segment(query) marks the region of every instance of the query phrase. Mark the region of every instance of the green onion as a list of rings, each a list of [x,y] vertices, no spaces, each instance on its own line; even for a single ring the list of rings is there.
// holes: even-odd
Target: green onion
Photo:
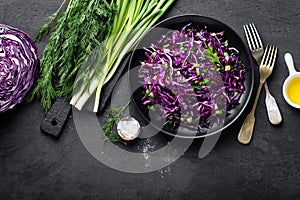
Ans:
[[[83,109],[82,108],[93,93],[96,92],[95,102],[93,111],[97,112],[98,110],[102,88],[112,77],[125,56],[137,43],[145,34],[149,29],[152,26],[156,23],[172,4],[176,0],[131,0],[125,1],[117,0],[112,2],[116,4],[117,11],[115,13],[112,29],[105,39],[107,39],[105,43],[101,58],[96,64],[97,69],[91,68],[89,72],[90,76],[91,77],[84,79],[88,81],[77,81],[76,88],[80,88],[74,94],[70,103],[80,110]]]

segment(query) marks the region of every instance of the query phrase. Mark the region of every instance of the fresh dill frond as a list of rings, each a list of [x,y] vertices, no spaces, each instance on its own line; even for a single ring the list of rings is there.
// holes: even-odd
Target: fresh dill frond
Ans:
[[[108,109],[108,119],[104,125],[102,127],[102,132],[104,136],[112,142],[118,142],[126,145],[127,143],[115,132],[113,130],[115,126],[124,116],[124,111],[128,105],[132,102],[130,101],[123,107],[115,107]]]

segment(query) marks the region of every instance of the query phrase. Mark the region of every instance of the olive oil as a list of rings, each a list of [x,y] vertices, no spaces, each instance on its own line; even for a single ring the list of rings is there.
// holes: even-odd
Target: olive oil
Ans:
[[[295,77],[297,78],[292,79],[288,85],[287,88],[287,95],[290,100],[294,103],[298,105],[300,105],[300,77]]]

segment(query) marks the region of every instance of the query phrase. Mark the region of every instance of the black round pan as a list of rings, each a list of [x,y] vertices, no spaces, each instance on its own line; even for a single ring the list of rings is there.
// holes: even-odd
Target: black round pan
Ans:
[[[240,52],[240,58],[245,66],[249,67],[253,66],[250,52],[244,42],[234,30],[225,24],[217,20],[203,16],[193,15],[183,15],[166,19],[155,26],[142,38],[132,53],[129,65],[129,70],[140,66],[141,61],[145,60],[144,47],[149,47],[152,43],[156,43],[164,34],[171,30],[180,30],[189,23],[200,28],[207,27],[208,32],[220,32],[224,31],[224,35],[223,38],[229,42],[229,46],[234,47]],[[221,127],[219,127],[208,134],[204,134],[198,131],[196,134],[189,131],[178,131],[166,126],[162,130],[158,127],[157,122],[150,121],[149,112],[147,108],[141,104],[141,99],[143,96],[142,91],[142,87],[136,90],[132,91],[132,98],[135,106],[139,113],[138,119],[145,122],[141,124],[146,124],[150,123],[155,127],[165,133],[174,136],[185,138],[199,138],[214,134],[223,130],[235,122],[245,109],[248,103],[252,93],[254,82],[254,68],[252,67],[245,75],[245,90],[241,97],[237,106],[228,113],[225,120],[225,124]],[[129,74],[130,78],[130,88],[138,88],[135,86],[140,85],[137,70],[131,70]]]

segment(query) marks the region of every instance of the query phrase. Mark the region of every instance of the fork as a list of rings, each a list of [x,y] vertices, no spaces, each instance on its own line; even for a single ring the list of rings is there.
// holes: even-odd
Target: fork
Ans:
[[[277,51],[278,51],[277,47],[270,45],[268,45],[264,54],[259,68],[260,80],[259,86],[257,92],[253,107],[251,111],[246,118],[239,133],[238,137],[238,141],[243,144],[248,144],[251,140],[253,132],[255,121],[255,112],[260,95],[262,87],[266,80],[271,74],[273,70],[275,63],[277,55]]]
[[[254,24],[250,23],[249,25],[244,25],[244,31],[247,39],[248,45],[251,51],[252,55],[255,59],[258,65],[260,65],[264,50],[263,44],[258,32]],[[281,123],[282,121],[282,117],[279,108],[275,99],[271,94],[268,87],[267,82],[265,82],[264,87],[265,87],[266,97],[265,101],[269,120],[271,124],[276,125]]]

